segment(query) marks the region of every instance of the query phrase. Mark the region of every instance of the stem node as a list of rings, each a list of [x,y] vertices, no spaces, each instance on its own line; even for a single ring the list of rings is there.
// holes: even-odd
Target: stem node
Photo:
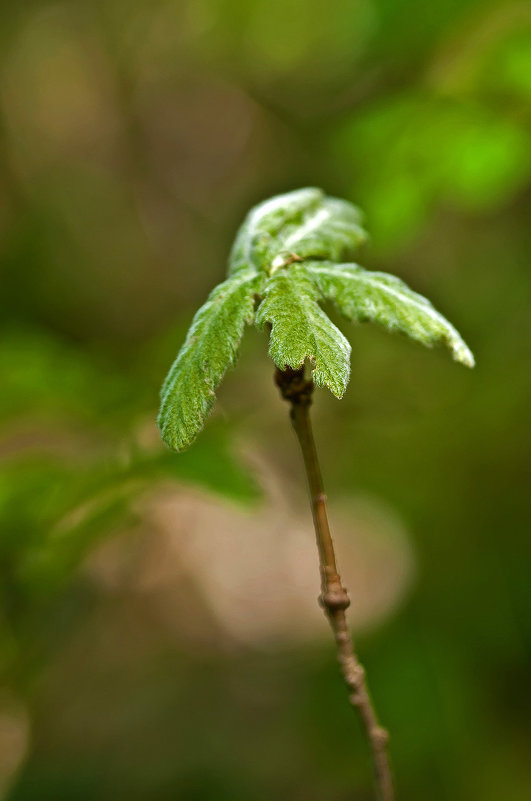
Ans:
[[[319,603],[323,608],[329,617],[338,610],[346,610],[350,605],[350,599],[345,589],[341,587],[336,588],[330,588],[327,592],[323,593],[319,596]]]

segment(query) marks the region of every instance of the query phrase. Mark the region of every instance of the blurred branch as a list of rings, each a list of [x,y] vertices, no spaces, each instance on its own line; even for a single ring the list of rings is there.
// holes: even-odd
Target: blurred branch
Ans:
[[[351,602],[338,572],[334,547],[329,526],[325,494],[309,414],[314,384],[304,379],[304,367],[297,371],[286,367],[285,371],[276,370],[275,380],[284,399],[291,403],[290,417],[301,447],[309,486],[313,516],[319,554],[321,578],[321,593],[319,601],[327,616],[334,634],[341,671],[349,692],[349,701],[359,712],[372,753],[378,797],[380,801],[393,801],[394,793],[387,751],[388,733],[379,724],[365,681],[365,672],[356,655],[346,620],[346,610]]]

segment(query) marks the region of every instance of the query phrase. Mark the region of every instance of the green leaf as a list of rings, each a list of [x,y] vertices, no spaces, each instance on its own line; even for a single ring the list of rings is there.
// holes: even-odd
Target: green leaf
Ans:
[[[238,232],[229,261],[229,273],[251,268],[270,274],[292,262],[312,258],[339,260],[351,258],[358,247],[367,237],[361,225],[361,215],[358,209],[349,202],[325,196],[321,189],[306,188],[271,198],[252,209]]]
[[[284,265],[280,262],[283,256],[288,259],[294,254],[301,259],[327,259],[338,261],[351,258],[368,236],[361,226],[361,213],[353,204],[336,198],[322,197],[319,206],[305,214],[302,225],[287,227],[280,233],[278,254],[273,261],[273,271]]]
[[[278,368],[283,369],[287,366],[298,370],[308,358],[312,363],[314,372],[313,377],[317,385],[326,385],[338,399],[342,397],[348,383],[350,370],[350,345],[343,335],[332,323],[318,304],[319,296],[318,290],[302,264],[293,264],[289,268],[277,272],[267,281],[264,299],[257,310],[256,323],[260,326],[272,324],[269,353]]]
[[[474,357],[457,330],[421,295],[413,291],[399,278],[382,272],[368,271],[355,264],[336,264],[329,262],[312,262],[305,265],[323,297],[332,301],[346,318],[360,322],[370,321],[379,323],[391,331],[398,331],[428,346],[440,343],[446,345],[450,350],[454,359],[469,367],[474,367]]]
[[[195,316],[185,342],[172,366],[161,391],[161,407],[158,420],[164,442],[173,450],[182,451],[188,447],[202,428],[215,400],[215,391],[229,366],[235,363],[245,323],[252,323],[254,316],[254,296],[261,291],[265,277],[252,270],[238,272],[216,287]]]
[[[306,188],[270,198],[251,209],[238,231],[229,259],[229,274],[245,269],[252,268],[269,272],[270,262],[277,252],[277,239],[281,231],[287,227],[299,227],[307,215],[318,206],[323,196],[322,190],[314,188]]]

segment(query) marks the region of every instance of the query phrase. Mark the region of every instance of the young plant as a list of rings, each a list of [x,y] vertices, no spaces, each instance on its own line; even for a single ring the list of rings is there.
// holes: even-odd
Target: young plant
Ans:
[[[270,198],[252,209],[238,232],[230,255],[227,279],[216,287],[194,317],[189,333],[162,387],[159,420],[163,440],[173,451],[183,451],[194,441],[214,403],[216,390],[229,366],[234,365],[246,322],[269,332],[269,353],[276,366],[275,380],[283,397],[291,404],[290,416],[300,444],[307,475],[320,561],[321,583],[320,601],[334,633],[340,666],[352,705],[358,709],[372,752],[378,796],[383,801],[391,801],[394,796],[387,752],[387,733],[379,724],[367,689],[364,672],[356,656],[345,617],[349,599],[339,575],[328,522],[326,502],[309,414],[314,386],[327,386],[336,397],[341,399],[349,382],[351,345],[318,304],[330,300],[346,319],[357,322],[371,321],[430,346],[440,343],[448,347],[454,359],[471,368],[474,364],[473,355],[455,328],[426,300],[393,275],[366,270],[349,260],[366,237],[359,210],[349,202],[325,196],[320,189],[307,188]]]

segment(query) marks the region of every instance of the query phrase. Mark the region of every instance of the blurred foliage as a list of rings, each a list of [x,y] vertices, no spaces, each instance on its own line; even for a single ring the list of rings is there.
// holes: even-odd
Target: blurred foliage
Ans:
[[[216,425],[207,434],[206,442],[178,461],[159,444],[151,419],[153,400],[143,389],[143,376],[135,377],[129,369],[120,374],[111,373],[111,365],[40,330],[5,330],[0,348],[0,372],[3,394],[0,404],[0,429],[3,433],[3,458],[0,470],[0,546],[1,592],[5,641],[0,640],[0,653],[6,657],[5,669],[16,683],[28,678],[24,667],[27,655],[35,656],[27,645],[54,604],[58,592],[72,577],[72,571],[93,544],[125,522],[134,522],[134,502],[157,482],[176,480],[193,482],[243,501],[256,497],[256,487],[229,452],[226,434]]]
[[[374,224],[374,238],[385,245],[396,246],[397,241],[408,239],[426,223],[437,204],[448,203],[468,211],[486,211],[500,207],[528,182],[531,164],[529,136],[519,123],[499,116],[495,111],[473,103],[454,102],[451,98],[422,94],[399,97],[391,103],[386,102],[345,124],[338,136],[338,149],[344,162],[353,164],[364,162],[371,165],[351,190],[364,195],[366,209]]]
[[[410,528],[420,574],[407,602],[377,630],[364,633],[360,647],[382,719],[389,727],[400,798],[439,801],[523,801],[531,795],[529,753],[531,617],[529,512],[530,272],[531,17],[525,2],[507,1],[338,0],[334,3],[225,0],[33,1],[5,6],[0,33],[0,247],[3,301],[0,346],[0,655],[5,692],[20,700],[32,724],[27,756],[9,795],[10,801],[54,799],[263,799],[275,796],[336,801],[371,798],[367,762],[328,646],[270,650],[266,656],[215,636],[205,650],[169,634],[132,592],[107,596],[80,566],[98,543],[142,529],[142,499],[161,487],[198,484],[239,501],[256,499],[255,482],[235,457],[234,441],[243,437],[268,454],[287,483],[301,472],[297,454],[271,380],[264,339],[249,336],[237,371],[229,376],[216,414],[193,449],[177,458],[163,449],[154,425],[159,387],[195,309],[223,274],[235,229],[250,204],[275,193],[313,184],[362,206],[372,238],[362,263],[400,275],[453,319],[479,358],[470,376],[437,355],[368,327],[353,330],[353,385],[340,405],[320,392],[316,400],[316,426],[331,500],[358,487],[393,503]]]

